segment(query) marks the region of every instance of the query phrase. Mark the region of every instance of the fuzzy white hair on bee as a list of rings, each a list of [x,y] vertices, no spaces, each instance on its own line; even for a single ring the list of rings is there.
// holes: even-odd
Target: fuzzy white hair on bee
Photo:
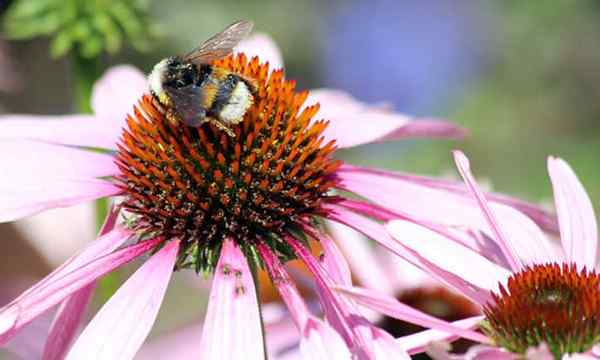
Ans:
[[[227,104],[223,108],[218,115],[226,124],[235,124],[241,121],[246,112],[254,102],[253,96],[247,85],[243,81],[239,81],[233,90]]]
[[[163,82],[164,74],[167,72],[169,59],[168,58],[162,60],[155,65],[150,73],[148,77],[149,89],[154,95],[159,96],[163,93]]]

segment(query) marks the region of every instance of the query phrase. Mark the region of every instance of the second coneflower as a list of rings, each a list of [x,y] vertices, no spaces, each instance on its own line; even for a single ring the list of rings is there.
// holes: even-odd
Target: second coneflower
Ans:
[[[308,92],[296,92],[294,82],[284,79],[282,71],[269,72],[268,65],[240,54],[220,60],[218,64],[258,81],[258,96],[231,137],[208,123],[198,128],[189,128],[164,115],[148,95],[143,96],[124,125],[113,118],[123,116],[113,102],[127,103],[132,94],[122,87],[144,80],[134,79],[102,82],[101,89],[113,96],[109,107],[101,107],[99,98],[92,100],[97,117],[81,121],[4,121],[1,138],[11,138],[0,145],[36,161],[24,164],[23,159],[7,158],[0,183],[11,190],[0,206],[0,220],[6,221],[54,207],[66,206],[102,197],[121,197],[117,210],[111,214],[100,239],[0,310],[0,344],[5,344],[27,324],[57,304],[61,303],[46,342],[44,357],[76,359],[92,355],[99,359],[132,358],[150,331],[174,269],[190,268],[214,275],[201,345],[205,358],[260,358],[264,357],[261,322],[253,275],[255,268],[266,266],[282,294],[289,293],[289,283],[281,264],[295,257],[304,262],[315,278],[329,324],[299,315],[297,319],[305,349],[326,350],[324,338],[339,343],[340,357],[350,351],[363,357],[375,357],[372,343],[385,337],[380,330],[367,328],[342,297],[330,290],[334,277],[315,260],[307,247],[307,239],[321,240],[320,218],[350,224],[359,214],[378,214],[386,210],[361,201],[347,200],[332,193],[332,189],[349,190],[339,172],[340,162],[332,158],[338,134],[344,146],[414,135],[461,136],[461,130],[441,121],[424,121],[413,127],[406,118],[378,109],[371,110],[338,93],[322,93],[322,99],[336,98],[337,112],[328,115],[333,120],[347,113],[348,126],[337,125],[335,134],[327,130],[328,122],[314,119],[319,107],[316,103],[305,106]],[[71,347],[82,315],[92,294],[95,280],[116,268],[147,253],[153,254],[102,308]],[[297,297],[291,296],[287,300],[292,313],[303,313]],[[114,223],[118,214],[125,217],[124,225]],[[479,339],[480,335],[462,331],[463,336]],[[382,242],[388,236],[381,230]]]

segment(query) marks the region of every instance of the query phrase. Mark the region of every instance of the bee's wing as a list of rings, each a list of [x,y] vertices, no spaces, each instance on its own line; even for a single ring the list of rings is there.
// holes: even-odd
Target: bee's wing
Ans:
[[[213,36],[202,44],[200,46],[184,56],[184,60],[186,60],[198,64],[202,64],[225,57],[225,56],[230,54],[235,46],[243,39],[249,35],[253,28],[253,24],[251,21],[244,20],[233,23],[221,32]]]
[[[189,85],[189,86],[182,88],[165,87],[164,89],[170,98],[178,115],[182,118],[181,119],[186,125],[196,127],[207,121],[206,116],[206,109],[202,107],[203,99],[201,88],[195,85]]]

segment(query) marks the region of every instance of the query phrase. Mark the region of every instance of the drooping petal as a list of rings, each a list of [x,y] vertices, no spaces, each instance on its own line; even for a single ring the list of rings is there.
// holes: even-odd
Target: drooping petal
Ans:
[[[168,333],[150,341],[141,348],[135,358],[137,360],[151,360],[160,359],[179,360],[202,359],[200,351],[199,337],[202,331],[202,325],[198,323]]]
[[[302,358],[309,359],[323,360],[336,359],[351,359],[352,355],[345,343],[338,333],[325,323],[315,318],[310,318],[305,327],[302,335],[305,340],[300,343],[300,347]]]
[[[473,301],[480,304],[485,304],[490,298],[489,289],[479,287],[471,283],[457,275],[433,263],[415,251],[406,246],[396,239],[392,238],[383,225],[340,207],[331,207],[328,217],[333,220],[351,227],[369,237],[394,254],[423,270],[442,283],[448,284],[459,292]],[[428,236],[434,232],[428,231]]]
[[[104,122],[92,115],[66,115],[58,116],[17,114],[0,116],[0,139],[26,139],[58,144],[87,147],[93,147],[109,149],[114,149],[116,141],[120,132],[120,128],[111,127]]]
[[[86,179],[114,175],[119,172],[112,156],[95,152],[59,145],[27,140],[0,140],[0,153],[6,154],[0,163],[0,186],[7,186],[16,183],[34,184],[51,179]]]
[[[16,183],[5,185],[0,185],[0,193],[4,194],[0,205],[0,222],[13,221],[23,217],[35,214],[45,210],[60,207],[65,207],[108,196],[113,196],[123,192],[120,188],[108,181],[91,179],[89,180],[67,180],[60,179],[58,180],[41,181],[37,184],[20,184]]]
[[[125,360],[132,359],[140,348],[151,329],[157,315],[171,277],[179,249],[179,240],[173,240],[168,243],[141,266],[119,289],[101,309],[82,333],[67,355],[66,360],[87,359],[121,359]]]
[[[446,332],[435,329],[430,329],[406,336],[402,337],[396,340],[411,354],[416,354],[424,351],[429,343],[436,341],[452,341],[458,338],[458,336],[451,332]],[[451,323],[452,325],[465,330],[476,328],[483,319],[484,321],[484,316],[478,316],[456,321]]]
[[[390,233],[398,242],[422,256],[431,262],[456,275],[477,287],[488,290],[497,290],[499,282],[504,284],[510,275],[509,271],[493,263],[471,250],[421,226],[403,220],[398,220],[389,222],[386,227]]]
[[[341,188],[355,193],[368,199],[381,206],[399,213],[408,214],[415,218],[452,227],[466,231],[482,231],[493,237],[493,231],[485,220],[475,202],[463,194],[432,188],[430,185],[407,181],[396,177],[386,176],[364,171],[342,171],[337,174],[342,181]],[[556,258],[556,253],[543,232],[528,218],[517,210],[506,205],[494,202],[491,207],[498,215],[498,221],[502,228],[511,229],[506,235],[514,245],[523,262],[529,264],[541,259]],[[497,259],[501,257],[500,263],[506,260],[503,253],[497,244],[486,237],[480,240],[470,237],[463,237],[462,243],[490,259]]]
[[[487,337],[479,333],[457,327],[443,320],[438,319],[404,304],[392,297],[373,290],[351,287],[337,287],[336,289],[356,301],[372,309],[394,318],[422,326],[426,328],[433,328],[455,334],[474,341],[481,342],[488,342]]]
[[[133,106],[142,95],[147,91],[148,87],[146,78],[142,72],[136,68],[130,65],[119,65],[108,69],[94,85],[92,94],[91,105],[96,117],[103,122],[106,127],[114,131],[114,142],[115,144],[121,133],[121,128],[125,123],[126,115],[133,110]]]
[[[201,353],[203,359],[265,359],[265,354],[259,309],[253,277],[243,253],[233,241],[229,240],[223,244],[218,264],[216,268],[201,340]]]
[[[44,360],[62,360],[76,336],[89,303],[94,293],[96,286],[95,281],[76,292],[61,303],[55,315],[54,320],[49,329],[44,348],[43,357]],[[115,228],[119,212],[114,206],[111,206],[104,223],[99,233],[101,237],[112,232]],[[109,242],[104,240],[104,244],[86,249],[88,255],[93,251],[97,254],[101,253],[104,254],[111,252],[121,245],[121,241],[113,241]],[[72,262],[66,266],[72,268],[85,261],[83,257],[79,257],[77,261]]]
[[[27,296],[40,289],[47,284],[91,262],[96,259],[107,255],[122,245],[131,235],[131,231],[118,227],[103,235],[91,243],[79,253],[71,257],[60,266],[7,305],[7,307],[16,303]],[[112,211],[107,218],[107,225],[113,215]]]
[[[430,177],[375,168],[370,168],[347,164],[343,164],[336,172],[340,174],[347,173],[364,174],[386,178],[390,180],[394,179],[401,182],[397,186],[401,186],[403,182],[407,182],[433,189],[442,190],[464,196],[471,197],[471,196],[464,183],[449,179]],[[496,203],[503,204],[518,210],[532,219],[535,223],[546,231],[558,233],[558,225],[556,216],[537,204],[527,202],[520,199],[508,196],[503,194],[491,192],[486,192],[485,196],[488,200]]]
[[[333,237],[339,245],[346,258],[350,264],[352,272],[359,282],[364,286],[382,291],[386,293],[392,293],[395,289],[394,282],[395,276],[384,273],[384,267],[382,267],[374,249],[370,246],[369,241],[363,235],[352,229],[344,225],[332,221],[328,221],[327,226]]]
[[[255,33],[243,40],[234,48],[234,52],[239,53],[244,53],[250,58],[258,56],[261,62],[268,62],[271,70],[282,69],[284,66],[283,59],[279,48],[271,37],[265,33]]]
[[[470,166],[469,161],[465,155],[459,151],[454,151],[453,154],[458,169],[465,183],[476,200],[492,232],[497,243],[501,248],[513,271],[517,271],[521,269],[523,265],[518,257],[513,243],[511,243],[511,239],[506,236],[504,231],[498,222],[495,215],[489,205],[486,199],[475,180],[470,170]]]
[[[574,262],[580,267],[584,266],[588,269],[594,269],[596,262],[598,238],[596,219],[591,202],[585,190],[576,175],[566,162],[561,159],[549,157],[548,162],[548,169],[552,184],[555,202],[559,220],[562,245],[567,261]]]
[[[323,255],[321,261],[323,264],[325,269],[336,283],[348,286],[352,286],[352,281],[350,268],[346,260],[337,246],[330,237],[325,234],[320,234],[315,231],[311,231],[310,229],[305,229],[306,232],[317,239],[323,248]]]
[[[64,299],[101,276],[130,261],[153,248],[163,241],[160,237],[135,244],[94,260],[81,267],[69,272],[61,271],[53,275],[38,286],[34,287],[0,310],[0,319],[9,314],[17,313],[16,323],[6,332],[0,334],[0,345],[5,343],[16,334],[19,329]]]
[[[341,91],[324,89],[319,89],[311,91],[306,103],[309,105],[317,102],[322,105],[316,117],[331,121],[324,134],[326,141],[335,140],[339,148],[345,148],[370,143],[408,138],[425,137],[462,138],[467,132],[458,126],[445,121],[429,119],[417,119],[387,110],[381,107],[371,106],[360,102],[348,94]]]
[[[62,303],[60,305],[58,309],[57,314],[52,324],[44,347],[43,360],[62,360],[71,344],[75,336],[95,289],[95,281],[89,285],[81,289]]]
[[[306,358],[317,359],[341,359],[350,357],[350,351],[341,336],[331,327],[310,314],[306,305],[300,295],[291,278],[279,260],[265,244],[259,243],[258,249],[273,281],[290,312],[294,321],[301,332],[300,351]]]

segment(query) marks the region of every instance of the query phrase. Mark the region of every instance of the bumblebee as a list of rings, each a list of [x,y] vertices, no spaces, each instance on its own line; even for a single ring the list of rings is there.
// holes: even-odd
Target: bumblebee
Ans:
[[[162,60],[156,64],[148,77],[150,92],[170,117],[181,121],[188,126],[198,127],[207,122],[211,122],[232,137],[235,135],[230,126],[237,124],[243,120],[243,116],[254,102],[257,92],[257,87],[254,80],[219,67],[209,63],[230,54],[235,46],[251,32],[254,23],[247,21],[238,21],[212,37],[184,56],[173,56]]]

